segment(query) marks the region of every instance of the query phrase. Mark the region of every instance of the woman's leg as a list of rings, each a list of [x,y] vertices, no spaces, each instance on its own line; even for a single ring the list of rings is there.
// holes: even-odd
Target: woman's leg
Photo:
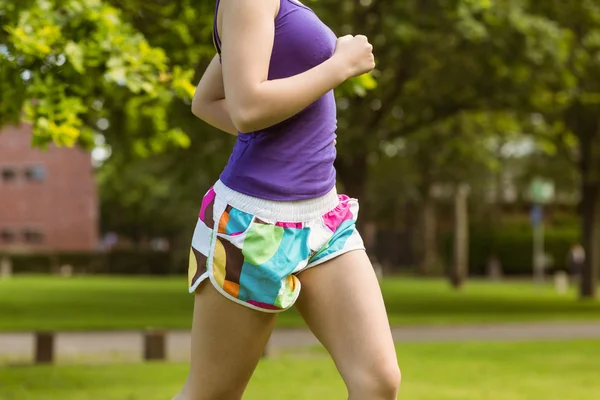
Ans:
[[[210,282],[206,281],[196,290],[192,330],[191,359],[190,373],[182,391],[172,400],[240,400],[248,382],[258,363],[272,331],[276,315],[257,311],[238,304],[226,298],[215,289]]]
[[[302,272],[299,276],[302,286],[301,294],[295,305],[313,332],[330,353],[347,386],[350,400],[389,400],[396,399],[400,384],[400,373],[390,328],[380,288],[372,266],[365,252],[361,250],[347,253],[323,264]]]

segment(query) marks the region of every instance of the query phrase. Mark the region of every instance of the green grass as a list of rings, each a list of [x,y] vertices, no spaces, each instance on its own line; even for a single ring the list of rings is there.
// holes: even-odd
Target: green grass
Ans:
[[[399,359],[403,372],[403,383],[400,399],[429,400],[595,400],[600,392],[600,341],[569,341],[571,342],[436,344],[401,345],[398,349]],[[14,367],[0,368],[0,400],[167,400],[177,392],[187,373],[187,366],[167,364],[134,364],[130,365],[104,366]],[[331,361],[321,351],[302,355],[289,355],[262,361],[250,384],[245,400],[332,400],[345,398],[345,390]]]
[[[9,281],[0,281],[0,331],[37,330],[47,329],[62,330],[84,330],[137,329],[149,327],[172,328],[189,328],[193,297],[187,293],[185,278],[113,277],[78,277],[69,279],[41,276],[18,276]],[[578,301],[574,292],[562,296],[555,294],[550,286],[536,288],[529,282],[496,284],[481,282],[470,282],[462,292],[453,292],[443,280],[422,280],[399,277],[385,279],[382,285],[391,321],[393,325],[414,324],[450,324],[495,322],[600,320],[600,301],[583,302]],[[301,326],[302,322],[295,310],[281,314],[278,321],[279,326]]]

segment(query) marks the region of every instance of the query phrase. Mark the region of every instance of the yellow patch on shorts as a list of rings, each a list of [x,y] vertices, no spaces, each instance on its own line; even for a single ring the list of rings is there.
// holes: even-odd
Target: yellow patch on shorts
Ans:
[[[213,257],[213,266],[212,270],[213,276],[220,287],[224,288],[225,278],[226,273],[225,269],[226,265],[226,254],[225,249],[219,238],[216,239],[215,247]]]
[[[190,248],[189,262],[188,271],[188,278],[189,285],[190,287],[193,283],[193,279],[198,269],[198,267],[195,255],[192,248]]]

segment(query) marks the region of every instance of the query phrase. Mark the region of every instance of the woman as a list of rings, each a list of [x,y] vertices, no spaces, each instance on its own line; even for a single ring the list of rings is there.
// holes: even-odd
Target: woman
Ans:
[[[353,400],[396,400],[400,379],[400,373],[380,288],[355,226],[358,209],[358,202],[335,192],[335,149],[336,111],[333,89],[346,80],[372,70],[374,66],[372,47],[364,36],[346,36],[338,39],[309,8],[294,0],[220,0],[215,14],[214,41],[218,52],[199,83],[192,106],[194,114],[208,123],[239,138],[229,161],[219,180],[203,199],[190,257],[189,288],[195,295],[192,335],[191,369],[186,384],[176,400],[219,400],[240,399],[265,347],[274,325],[277,313],[295,305],[310,328],[332,356]]]

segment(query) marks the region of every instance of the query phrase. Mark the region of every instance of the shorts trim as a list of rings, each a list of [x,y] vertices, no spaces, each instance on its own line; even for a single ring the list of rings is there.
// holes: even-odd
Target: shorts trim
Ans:
[[[357,246],[355,247],[351,247],[343,249],[324,257],[313,263],[309,263],[306,267],[299,271],[294,274],[299,274],[307,270],[320,265],[328,261],[330,261],[340,256],[351,252],[358,251],[366,251],[366,248],[363,246]]]
[[[285,309],[268,309],[259,307],[247,302],[238,299],[232,296],[221,288],[216,281],[213,276],[214,275],[207,273],[203,274],[189,290],[189,293],[194,293],[197,288],[206,280],[208,279],[212,286],[222,295],[226,298],[242,306],[258,311],[266,313],[275,314],[283,312],[291,308],[296,301],[299,295],[300,291],[298,291],[298,295],[294,299],[293,305]]]
[[[335,187],[325,195],[314,199],[291,201],[277,201],[262,199],[246,195],[229,188],[220,180],[215,183],[214,188],[215,193],[219,197],[226,203],[244,212],[254,215],[267,223],[288,222],[296,223],[319,219],[325,214],[337,207],[339,203],[339,198]]]
[[[209,277],[208,272],[206,272],[200,276],[193,285],[189,287],[189,293],[194,293],[195,291],[204,280]]]

